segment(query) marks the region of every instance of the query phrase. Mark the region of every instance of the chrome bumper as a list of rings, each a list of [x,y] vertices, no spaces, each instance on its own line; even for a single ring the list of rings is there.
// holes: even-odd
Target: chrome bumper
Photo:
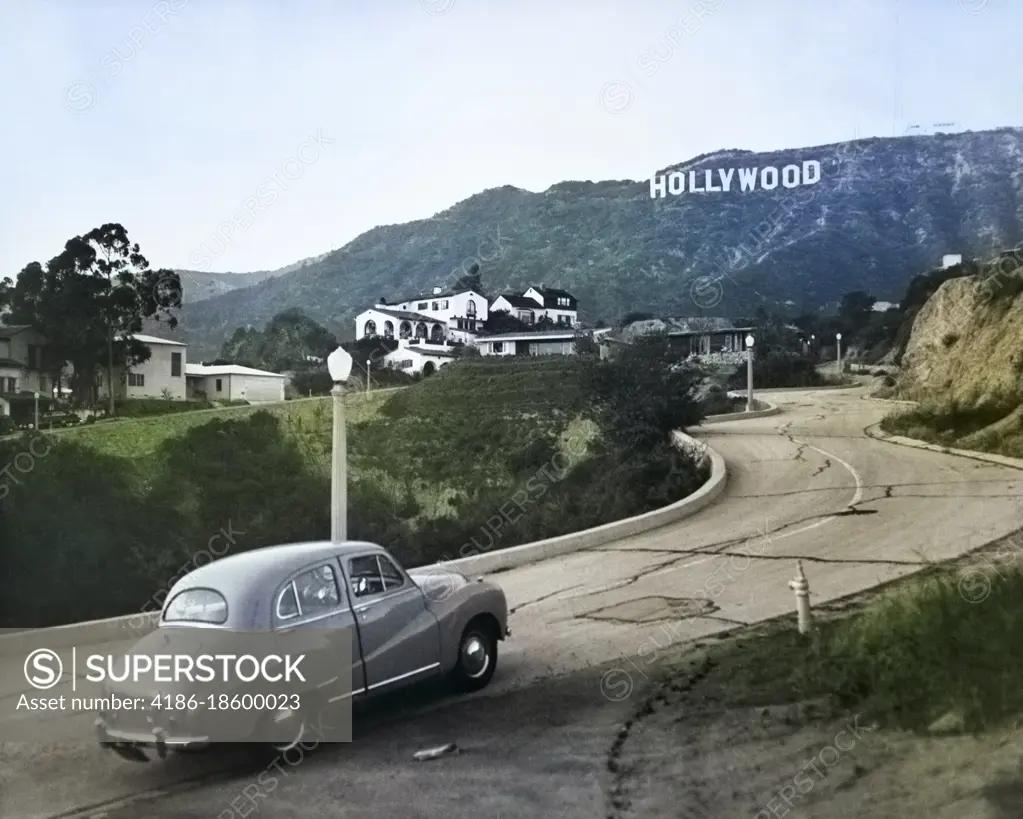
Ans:
[[[198,747],[209,743],[205,738],[171,738],[163,728],[155,727],[147,735],[124,734],[111,730],[104,719],[97,718],[94,725],[100,746],[113,751],[123,758],[131,761],[143,763],[151,761],[145,750],[153,749],[161,760],[166,758],[169,749]]]

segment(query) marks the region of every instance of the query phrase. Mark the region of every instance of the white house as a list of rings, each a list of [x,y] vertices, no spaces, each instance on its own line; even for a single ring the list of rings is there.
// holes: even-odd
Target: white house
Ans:
[[[391,303],[382,300],[356,317],[356,339],[374,336],[425,340],[438,345],[448,340],[472,344],[488,317],[488,303],[484,296],[472,290],[445,292],[439,287],[435,287],[433,293]]]
[[[521,295],[513,294],[501,294],[490,306],[491,311],[507,311],[513,316],[528,324],[535,324],[544,316],[556,324],[573,327],[578,323],[577,311],[578,303],[577,299],[565,290],[546,288],[541,285],[540,289],[532,286]]]
[[[288,379],[285,375],[238,365],[216,365],[188,364],[186,370],[189,397],[195,399],[203,398],[212,401],[233,401],[242,400],[253,404],[260,403],[281,402],[285,401],[285,384]]]
[[[481,355],[509,356],[514,355],[571,355],[576,353],[576,334],[572,331],[551,330],[519,333],[505,333],[479,338],[478,345]]]
[[[144,334],[133,334],[132,338],[147,345],[152,353],[147,361],[134,365],[123,372],[115,371],[115,377],[119,382],[115,390],[115,397],[126,398],[157,398],[168,397],[175,400],[184,400],[187,394],[185,375],[187,346],[183,343]],[[102,398],[109,396],[106,370],[101,367],[97,374],[98,395]]]
[[[445,344],[433,344],[426,342],[413,342],[408,339],[399,339],[399,347],[383,357],[386,366],[411,374],[419,373],[430,375],[440,367],[454,360],[455,355],[451,347]]]
[[[52,397],[54,388],[52,377],[48,373],[45,351],[47,340],[29,325],[0,325],[0,396],[39,392],[44,396]]]

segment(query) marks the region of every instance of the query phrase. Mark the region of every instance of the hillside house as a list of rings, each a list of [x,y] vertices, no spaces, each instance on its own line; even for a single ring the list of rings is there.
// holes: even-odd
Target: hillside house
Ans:
[[[218,365],[188,364],[185,371],[188,397],[192,399],[203,399],[213,401],[246,401],[252,404],[281,402],[285,401],[285,386],[288,379],[286,375],[238,365]]]
[[[145,334],[134,334],[132,338],[147,345],[151,353],[149,360],[124,368],[116,368],[114,397],[131,399],[168,397],[174,400],[184,400],[187,395],[185,372],[187,364],[187,347],[184,343]],[[97,394],[102,399],[110,396],[106,370],[102,367],[97,371],[96,380]]]
[[[532,332],[498,334],[479,338],[478,345],[481,355],[512,356],[571,355],[576,353],[576,335],[574,331],[551,330]]]
[[[407,339],[438,344],[449,342],[473,343],[488,317],[489,304],[484,296],[472,290],[445,292],[439,287],[435,287],[433,293],[393,302],[381,301],[356,317],[356,339],[377,336],[385,338]]]
[[[578,323],[578,300],[565,290],[544,288],[541,284],[540,288],[530,287],[522,295],[512,294],[503,294],[495,299],[490,306],[491,312],[505,311],[527,324],[535,324],[545,317],[555,324],[574,328]]]
[[[28,325],[0,325],[0,396],[38,393],[52,398],[54,387],[52,362],[48,361],[47,339]]]
[[[699,357],[707,363],[724,365],[739,364],[745,360],[745,336],[755,329],[751,326],[738,326],[731,319],[711,317],[652,319],[630,323],[618,333],[605,336],[601,344],[601,358],[608,358],[615,344],[630,343],[640,336],[655,333],[666,333],[670,346],[688,358]]]
[[[386,366],[411,374],[430,375],[442,366],[454,360],[456,354],[450,345],[443,343],[437,344],[421,341],[415,341],[408,339],[399,339],[399,345],[396,349],[385,355],[382,359]]]

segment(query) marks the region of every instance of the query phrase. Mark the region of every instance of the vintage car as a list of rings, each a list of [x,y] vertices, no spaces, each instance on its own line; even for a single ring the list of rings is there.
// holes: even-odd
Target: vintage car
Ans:
[[[218,633],[199,629],[248,630],[295,634],[296,629],[331,627],[351,630],[351,688],[336,700],[388,692],[439,675],[448,675],[462,691],[474,691],[488,685],[497,667],[499,641],[510,635],[506,597],[500,587],[479,577],[472,581],[456,569],[439,564],[407,571],[381,545],[349,541],[341,543],[313,542],[268,547],[229,556],[196,569],[175,583],[168,594],[156,629],[138,644],[178,637],[205,639]],[[163,759],[168,750],[191,751],[224,741],[209,736],[209,712],[144,709],[140,711],[100,712],[95,725],[100,743],[128,760],[148,762],[150,749]],[[283,708],[267,716],[284,733],[262,747],[284,752],[309,739],[308,716]],[[131,690],[131,683],[105,683],[105,694],[162,696],[165,689]]]

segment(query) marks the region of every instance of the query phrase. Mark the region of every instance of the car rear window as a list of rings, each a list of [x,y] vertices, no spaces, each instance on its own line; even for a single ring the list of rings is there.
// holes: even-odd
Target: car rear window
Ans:
[[[226,599],[217,591],[210,589],[191,589],[180,592],[166,605],[163,618],[164,622],[190,622],[214,624],[223,624],[227,619],[228,608]]]

